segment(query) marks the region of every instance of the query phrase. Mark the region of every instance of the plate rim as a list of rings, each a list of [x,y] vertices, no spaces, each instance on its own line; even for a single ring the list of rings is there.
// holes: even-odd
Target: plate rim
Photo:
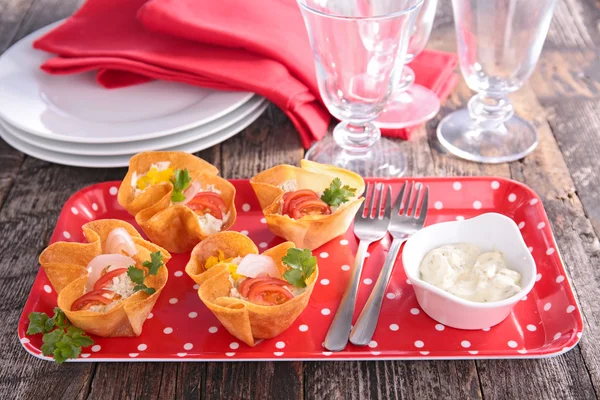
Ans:
[[[41,137],[23,130],[10,124],[7,120],[0,118],[0,129],[5,129],[11,135],[32,146],[41,147],[46,150],[58,153],[79,156],[105,157],[130,155],[150,149],[158,150],[181,146],[197,141],[201,139],[205,139],[226,129],[248,117],[264,103],[265,99],[255,95],[253,98],[228,114],[206,124],[201,125],[197,127],[157,138],[141,140],[136,140],[129,142],[120,142],[120,144],[133,144],[140,147],[138,150],[119,150],[120,146],[114,146],[118,143],[98,143],[94,144],[70,142]],[[171,138],[176,138],[182,134],[193,135],[196,137],[177,140],[173,143],[155,145],[154,141],[164,140],[165,142]],[[59,145],[72,145],[89,147],[89,150],[82,150],[66,149],[57,150]],[[194,131],[204,129],[206,125],[215,124],[215,126],[208,129],[208,131],[195,134]],[[108,154],[108,147],[117,148],[117,153]],[[96,150],[99,146],[106,146],[107,150]],[[216,123],[227,118],[219,127]],[[41,139],[45,142],[40,143],[36,141]]]
[[[207,97],[203,98],[200,102],[209,101],[211,96],[226,96],[237,95],[237,100],[233,101],[226,107],[215,113],[211,114],[207,117],[184,124],[180,124],[176,127],[135,135],[127,137],[116,137],[108,139],[103,137],[93,137],[67,136],[50,131],[46,132],[33,129],[24,125],[20,119],[15,119],[11,113],[7,113],[3,107],[0,107],[0,118],[8,122],[13,126],[37,136],[60,141],[64,141],[76,143],[94,144],[105,143],[120,143],[128,141],[152,139],[185,130],[194,128],[210,122],[229,113],[251,99],[255,94],[251,92],[237,91],[222,91],[203,88],[211,91]],[[67,19],[62,19],[38,29],[25,36],[13,44],[0,55],[0,70],[3,59],[8,59],[15,51],[15,47],[19,45],[27,47],[25,42],[32,42],[64,22]],[[30,51],[38,52],[42,51],[29,46]],[[44,52],[49,57],[53,57],[48,53]],[[186,107],[181,110],[189,109]]]
[[[64,158],[60,163],[48,156],[39,156],[38,150],[51,153],[65,157],[74,157],[77,155],[56,152],[40,148],[31,144],[25,143],[26,147],[32,147],[37,154],[33,154],[30,150],[24,151],[23,143],[15,144],[14,140],[23,141],[0,128],[0,137],[9,145],[18,151],[43,161],[71,167],[92,168],[121,168],[127,166],[131,157],[137,153],[112,156],[82,156],[87,159],[94,158],[97,163],[89,163],[73,161],[65,163]],[[227,132],[218,132],[202,139],[171,148],[165,148],[161,151],[184,151],[194,153],[214,146],[236,135],[246,128],[260,117],[268,106],[270,102],[264,101],[258,108],[253,111],[243,119],[224,129]],[[110,159],[110,161],[100,162],[101,158]],[[204,144],[192,147],[202,140]],[[216,140],[205,142],[212,137]],[[218,138],[214,137],[219,134]]]

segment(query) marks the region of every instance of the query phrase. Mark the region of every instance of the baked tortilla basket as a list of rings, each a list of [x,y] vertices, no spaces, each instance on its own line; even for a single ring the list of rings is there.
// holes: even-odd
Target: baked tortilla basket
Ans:
[[[363,201],[362,195],[365,189],[364,180],[356,173],[334,166],[316,163],[308,160],[301,160],[301,168],[289,165],[279,165],[258,174],[252,178],[250,182],[258,198],[270,231],[274,234],[294,243],[298,247],[313,250],[347,231]],[[297,189],[309,189],[321,194],[331,183],[334,178],[339,178],[343,184],[356,189],[354,196],[344,203],[330,215],[308,215],[296,220],[279,213],[280,204],[284,191],[278,186],[287,181],[292,180],[296,182]]]
[[[54,289],[58,294],[57,304],[64,312],[72,324],[88,333],[104,337],[116,337],[139,336],[145,321],[155,304],[168,279],[167,263],[171,257],[166,250],[143,239],[133,226],[123,221],[112,219],[106,219],[86,223],[82,228],[88,243],[58,242],[50,245],[41,253],[39,260]],[[106,312],[95,312],[86,310],[70,311],[74,301],[83,295],[88,278],[88,272],[86,268],[90,261],[103,252],[107,238],[111,231],[119,227],[124,228],[131,236],[139,252],[132,257],[136,262],[136,267],[141,269],[143,261],[150,261],[150,253],[160,251],[165,265],[159,268],[157,275],[147,277],[145,281],[146,285],[155,289],[155,293],[149,295],[141,291],[135,293]]]
[[[190,260],[185,269],[186,273],[199,285],[198,293],[201,300],[213,313],[227,330],[234,336],[250,346],[254,346],[259,340],[276,337],[288,328],[303,311],[307,305],[318,276],[318,265],[313,274],[306,281],[307,286],[302,293],[280,305],[267,306],[255,304],[245,300],[229,296],[232,286],[229,267],[226,263],[220,263],[205,271],[204,267],[208,258],[217,255],[220,250],[226,258],[232,258],[249,254],[258,254],[258,250],[255,244],[246,236],[237,232],[221,232],[212,235],[207,239],[197,245],[192,252]],[[296,247],[290,242],[285,242],[261,253],[272,258],[282,273],[288,269],[281,262],[289,248]]]
[[[133,174],[145,174],[155,164],[162,162],[169,162],[172,169],[187,169],[192,180],[198,180],[204,185],[210,184],[220,191],[230,217],[222,226],[222,230],[228,230],[236,221],[235,196],[235,189],[232,184],[217,175],[218,169],[207,162],[191,154],[183,152],[162,152],[156,151],[140,153],[131,158],[128,171],[119,189],[118,196],[118,201],[135,219],[138,224],[151,241],[174,253],[183,253],[189,251],[198,243],[208,236],[202,229],[198,220],[198,216],[193,210],[182,204],[172,204],[171,197],[174,185],[170,182],[161,182],[148,187],[136,196],[136,190],[131,185]]]

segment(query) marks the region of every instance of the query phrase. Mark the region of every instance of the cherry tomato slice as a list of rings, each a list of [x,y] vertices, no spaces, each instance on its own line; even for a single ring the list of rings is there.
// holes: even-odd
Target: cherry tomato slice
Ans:
[[[226,210],[226,205],[224,201],[220,195],[216,193],[212,192],[201,192],[196,195],[191,201],[187,203],[187,206],[194,211],[198,212],[199,210],[202,214],[209,213],[218,219],[223,219],[223,211]]]
[[[284,193],[283,200],[282,215],[289,215],[291,208],[291,203],[302,198],[314,198],[318,199],[319,198],[317,193],[309,189],[304,189],[296,191]]]
[[[331,208],[324,202],[320,199],[315,199],[309,198],[294,204],[291,210],[291,217],[294,219],[299,219],[307,215],[327,215],[331,214]]]
[[[283,280],[266,276],[267,277],[247,278],[240,284],[239,289],[240,294],[244,297],[248,297],[249,292],[253,285],[260,283],[264,283],[273,284],[280,286],[287,286],[291,291],[292,287],[288,282]]]
[[[118,268],[103,275],[98,279],[94,285],[94,290],[102,289],[107,286],[111,283],[113,278],[116,277],[120,276],[121,274],[126,273],[128,269],[126,268]]]
[[[248,300],[253,303],[261,305],[265,305],[269,306],[282,304],[294,297],[293,294],[284,287],[273,283],[257,283],[252,286],[248,294]]]
[[[98,305],[100,304],[105,305],[111,303],[113,300],[115,293],[111,291],[103,289],[97,289],[89,292],[83,295],[74,301],[71,307],[71,311],[85,310],[89,308],[94,305]],[[105,295],[111,295],[110,298],[105,297]]]

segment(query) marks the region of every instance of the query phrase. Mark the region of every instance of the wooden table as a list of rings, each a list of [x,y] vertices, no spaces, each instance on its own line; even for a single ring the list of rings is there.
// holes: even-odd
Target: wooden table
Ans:
[[[123,177],[125,169],[87,169],[59,166],[25,156],[0,140],[0,319],[4,328],[0,332],[0,398],[183,398],[355,398],[393,398],[578,399],[598,398],[600,393],[600,267],[600,157],[600,61],[594,45],[600,44],[600,9],[594,0],[560,0],[536,72],[525,86],[513,96],[517,113],[534,122],[539,129],[540,145],[534,153],[520,162],[497,165],[480,165],[459,160],[443,151],[434,134],[439,119],[455,109],[464,106],[472,94],[462,81],[437,117],[403,145],[409,163],[407,176],[496,175],[519,180],[533,188],[542,198],[582,309],[585,326],[583,337],[575,349],[558,357],[536,360],[331,362],[153,363],[55,364],[33,358],[22,349],[15,334],[18,320],[38,268],[37,256],[48,242],[63,203],[74,192],[90,184]],[[304,155],[293,126],[279,110],[271,106],[265,114],[241,134],[198,155],[219,167],[225,178],[248,178],[257,172],[283,162],[297,164]],[[0,50],[5,49],[28,33],[71,14],[78,0],[0,0]],[[439,6],[430,47],[450,51],[456,50],[450,1],[443,1]]]

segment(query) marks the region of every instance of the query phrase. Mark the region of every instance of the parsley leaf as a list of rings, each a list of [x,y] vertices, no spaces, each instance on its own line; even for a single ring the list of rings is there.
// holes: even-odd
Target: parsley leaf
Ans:
[[[144,284],[140,284],[142,285],[136,285],[134,288],[134,292],[141,291],[139,290],[143,291],[149,295],[151,295],[155,293],[156,291],[155,289],[151,287],[148,287]]]
[[[70,323],[66,317],[64,313],[59,307],[55,307],[54,310],[54,315],[52,319],[53,324],[60,328],[67,328],[67,326],[71,324]]]
[[[73,343],[78,346],[83,347],[91,346],[94,342],[89,336],[85,335],[85,332],[81,329],[74,326],[69,326],[67,329],[67,333],[71,338]]]
[[[145,276],[144,275],[144,271],[140,269],[139,269],[132,265],[128,269],[127,274],[131,280],[133,282],[139,285],[143,285],[144,283]]]
[[[26,333],[30,335],[43,333],[41,351],[46,356],[53,356],[56,363],[62,363],[68,359],[73,358],[77,358],[81,353],[81,348],[93,345],[94,341],[82,330],[72,325],[64,313],[59,307],[54,308],[54,316],[50,319],[46,313],[33,312],[28,315],[30,322]]]
[[[49,319],[48,315],[44,313],[38,312],[31,312],[28,317],[30,322],[29,323],[28,328],[26,332],[27,335],[34,335],[40,333],[47,333],[48,331],[46,325],[46,323]]]
[[[303,276],[301,271],[296,269],[290,269],[283,274],[283,278],[288,282],[294,286],[297,287],[306,287]]]
[[[148,274],[146,275],[143,270],[135,268],[135,266],[129,266],[127,273],[129,277],[135,285],[133,291],[135,292],[139,291],[143,291],[149,295],[153,294],[157,291],[153,288],[146,286],[144,282],[146,277],[150,275],[157,275],[159,268],[164,265],[162,255],[160,252],[154,252],[150,254],[151,261],[145,261],[141,264],[148,269]]]
[[[355,194],[357,188],[352,188],[347,185],[342,186],[342,181],[338,178],[334,178],[329,187],[323,193],[321,199],[330,206],[338,206],[347,201]]]
[[[315,271],[317,259],[312,254],[309,249],[289,248],[287,254],[282,258],[282,262],[286,265],[291,268],[283,274],[284,279],[294,286],[302,288],[306,287],[306,281]]]
[[[187,169],[182,170],[178,169],[174,171],[174,177],[170,180],[173,185],[173,190],[171,198],[172,202],[181,202],[185,200],[185,197],[183,193],[187,188],[191,182],[191,178]]]
[[[143,266],[148,268],[149,270],[148,274],[151,275],[156,275],[160,267],[163,265],[162,255],[159,250],[158,252],[154,252],[150,254],[151,258],[151,261],[147,261],[143,262]]]

